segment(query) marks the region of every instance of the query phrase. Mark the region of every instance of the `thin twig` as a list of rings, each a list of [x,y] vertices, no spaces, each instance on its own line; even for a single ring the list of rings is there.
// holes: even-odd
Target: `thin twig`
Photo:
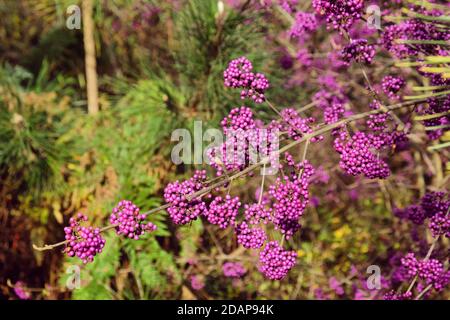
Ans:
[[[264,187],[266,172],[265,170],[266,166],[266,164],[264,164],[263,167],[263,171],[262,180],[260,188],[260,191],[258,203],[259,205],[261,204],[263,195]]]
[[[433,285],[432,284],[428,285],[424,290],[421,290],[423,291],[419,293],[415,299],[415,300],[419,300],[431,289]]]

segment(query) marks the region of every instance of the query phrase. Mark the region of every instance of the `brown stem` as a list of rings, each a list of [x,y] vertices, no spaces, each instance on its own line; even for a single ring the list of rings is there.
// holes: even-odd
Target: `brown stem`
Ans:
[[[94,22],[92,17],[93,13],[93,0],[82,0],[83,26],[83,33],[85,57],[86,85],[87,90],[88,110],[88,114],[95,114],[99,111],[98,98],[98,90],[96,66],[95,44],[94,35]]]

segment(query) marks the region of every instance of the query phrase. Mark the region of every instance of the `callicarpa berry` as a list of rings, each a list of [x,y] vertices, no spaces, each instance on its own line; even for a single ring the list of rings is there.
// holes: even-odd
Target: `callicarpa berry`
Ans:
[[[261,222],[265,224],[267,224],[270,220],[271,222],[271,210],[265,207],[265,201],[260,204],[255,203],[250,205],[245,203],[244,207],[245,209],[244,213],[245,219],[249,224],[256,225],[260,223]]]
[[[227,68],[224,72],[224,83],[226,87],[235,88],[241,88],[241,99],[250,98],[256,103],[262,103],[265,99],[264,93],[269,87],[269,82],[263,73],[253,73],[253,64],[245,57],[241,57],[230,61],[230,62]]]
[[[209,165],[213,167],[216,171],[216,175],[220,176],[227,172],[237,170],[241,170],[253,160],[254,160],[256,155],[263,157],[274,154],[278,147],[278,133],[277,128],[273,129],[265,129],[253,119],[253,113],[250,108],[243,106],[231,110],[228,116],[223,119],[221,123],[226,139],[224,143],[216,147],[212,147],[207,150]],[[271,162],[277,160],[271,158]]]
[[[268,279],[275,280],[280,280],[284,278],[290,270],[295,266],[296,262],[297,253],[294,251],[288,251],[283,249],[275,240],[266,244],[265,248],[260,252],[259,260],[260,264],[259,269]]]
[[[419,205],[414,204],[402,209],[395,208],[394,214],[401,219],[407,219],[418,225],[423,224],[426,219],[429,218],[429,226],[434,236],[440,234],[445,235],[448,231],[449,215],[446,213],[450,205],[450,201],[446,199],[447,195],[443,192],[429,192],[422,197]]]
[[[299,38],[305,34],[307,32],[315,31],[317,29],[318,25],[317,20],[314,14],[298,11],[295,16],[295,21],[291,28],[289,32],[292,38]]]
[[[156,230],[156,226],[152,222],[145,223],[146,215],[144,214],[140,214],[140,209],[130,201],[122,200],[118,204],[113,210],[109,220],[112,225],[117,225],[116,230],[117,235],[123,235],[129,238],[133,239],[138,240],[140,236],[147,232],[151,232]]]
[[[16,282],[13,289],[15,294],[17,295],[19,299],[24,300],[28,300],[31,298],[31,294],[22,281],[17,281],[19,282]]]
[[[390,99],[396,100],[400,99],[400,97],[397,93],[405,86],[405,81],[403,78],[399,77],[390,76],[388,75],[383,78],[381,83],[383,91]]]
[[[101,236],[99,228],[87,227],[80,226],[80,223],[88,221],[87,216],[80,213],[75,218],[73,216],[69,221],[70,225],[64,228],[65,238],[68,242],[64,251],[70,258],[75,256],[79,258],[85,263],[92,262],[94,258],[97,254],[101,253],[105,244],[105,239]]]
[[[450,95],[447,95],[444,99],[440,98],[431,98],[427,99],[427,107],[419,113],[431,115],[442,114],[442,116],[427,120],[423,121],[423,123],[426,127],[435,126],[445,126],[450,124]],[[433,86],[443,87],[444,86],[450,86],[450,78],[445,78],[439,74],[429,74],[425,73],[424,76],[430,79],[430,85]],[[440,129],[431,130],[430,131],[428,127],[427,133],[429,140],[436,140],[440,138],[448,129],[444,128]],[[449,55],[449,51],[447,50],[441,53],[442,55],[447,56]],[[435,94],[438,90],[434,91]]]
[[[419,19],[412,19],[403,21],[398,24],[388,26],[383,30],[382,43],[386,50],[390,52],[398,58],[405,58],[411,56],[415,56],[424,53],[428,55],[432,55],[439,54],[439,46],[432,44],[423,44],[419,43],[413,45],[402,43],[401,40],[444,40],[450,40],[450,34],[444,30],[440,30],[435,24],[425,22]]]
[[[288,132],[288,134],[292,139],[297,140],[301,138],[305,134],[312,133],[313,131],[310,125],[316,121],[312,117],[306,118],[302,118],[295,109],[291,108],[286,108],[281,111],[281,113],[283,120],[281,129]]]
[[[262,228],[249,228],[246,222],[242,222],[236,226],[235,230],[237,237],[237,242],[243,246],[248,249],[256,249],[262,247],[267,238],[266,234]]]
[[[396,293],[396,292],[392,290],[384,295],[384,300],[408,300],[412,298],[412,292],[400,293]]]
[[[205,287],[205,283],[204,283],[203,279],[196,275],[192,275],[190,278],[191,287],[195,290],[201,290]]]
[[[299,0],[277,0],[277,1],[281,8],[287,12],[287,13],[291,14],[294,12],[295,8],[298,4]],[[260,1],[263,3],[271,3],[272,0],[263,0],[265,1]]]
[[[336,86],[335,88],[335,92],[330,92],[323,89],[317,92],[314,96],[314,100],[318,108],[322,109],[323,111],[324,122],[327,124],[335,123],[341,119],[345,112],[344,106],[347,101],[346,97],[345,97],[341,88]],[[329,80],[326,82],[335,81],[332,77],[332,80]]]
[[[247,271],[243,265],[241,263],[237,262],[227,262],[223,264],[222,269],[224,276],[231,278],[240,278],[245,275]]]
[[[167,210],[172,221],[176,224],[186,224],[197,219],[197,217],[206,212],[207,208],[205,202],[199,198],[191,199],[188,200],[186,197],[202,189],[203,185],[206,180],[206,171],[201,171],[199,170],[195,172],[194,176],[187,180],[182,182],[176,181],[168,184],[164,191],[164,197],[166,202],[171,205]]]
[[[374,56],[375,56],[375,49],[373,45],[369,45],[365,39],[355,39],[357,40],[352,40],[350,44],[344,47],[341,52],[341,56],[344,61],[348,64],[352,61],[354,61],[366,64],[371,64]]]
[[[434,237],[436,237],[440,235],[444,235],[448,238],[450,238],[450,214],[446,214],[443,212],[439,212],[434,215],[434,216],[430,218],[429,225],[428,225]]]
[[[354,176],[362,174],[371,179],[379,178],[384,179],[390,175],[390,170],[387,164],[383,161],[379,155],[374,153],[372,150],[379,150],[387,143],[382,139],[380,137],[362,132],[357,132],[350,138],[344,138],[345,134],[335,139],[334,146],[336,151],[341,154],[340,167],[347,173]]]
[[[287,166],[284,171],[290,170],[289,174],[277,178],[274,184],[269,187],[269,193],[273,200],[273,215],[272,220],[276,229],[278,229],[285,235],[287,239],[293,236],[301,227],[299,220],[307,206],[309,202],[309,193],[308,189],[311,177],[314,173],[314,167],[306,160],[302,162],[295,164],[291,155],[286,152]]]
[[[312,5],[318,15],[324,16],[330,28],[348,30],[357,20],[361,18],[362,11],[364,6],[364,0],[313,0]]]
[[[430,192],[425,194],[421,200],[420,204],[422,208],[425,212],[428,217],[431,217],[440,212],[446,213],[450,206],[450,201],[448,193],[442,192]]]
[[[423,224],[423,223],[427,217],[424,211],[421,206],[416,205],[412,205],[410,206],[409,206],[404,209],[396,209],[394,210],[394,214],[400,218],[405,219],[411,220],[415,224],[419,225]]]
[[[369,115],[368,119],[366,121],[367,126],[373,131],[379,133],[383,132],[388,129],[387,125],[387,121],[391,119],[391,117],[388,113],[384,112],[381,113]],[[380,109],[381,105],[380,104],[377,100],[375,100],[369,105],[371,109],[375,110]]]
[[[243,106],[237,108],[233,108],[229,113],[221,122],[222,129],[224,134],[226,135],[230,132],[232,133],[240,129],[245,131],[257,128],[254,118],[253,112],[250,108]]]
[[[236,217],[238,214],[238,210],[242,203],[239,201],[239,197],[232,198],[229,194],[224,198],[218,196],[210,203],[208,211],[203,212],[205,216],[210,223],[217,225],[221,228],[224,229],[230,225],[234,225]]]
[[[402,266],[406,269],[407,274],[409,278],[413,278],[417,275],[420,279],[424,280],[426,284],[432,285],[438,292],[448,285],[450,281],[450,271],[446,271],[443,264],[439,261],[437,259],[419,260],[415,257],[414,253],[409,253],[401,259]]]

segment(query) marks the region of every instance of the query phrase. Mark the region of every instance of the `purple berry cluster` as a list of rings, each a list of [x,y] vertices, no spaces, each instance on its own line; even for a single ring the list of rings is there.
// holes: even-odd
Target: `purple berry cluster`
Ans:
[[[267,238],[266,234],[262,228],[250,228],[246,222],[242,222],[236,226],[235,230],[237,237],[237,242],[247,249],[257,249],[262,247]]]
[[[351,61],[355,61],[361,63],[367,64],[371,64],[373,59],[375,55],[375,50],[374,46],[367,43],[367,40],[363,39],[356,39],[351,41],[351,43],[347,45],[343,48],[341,52],[341,56],[344,62],[348,63],[349,65]]]
[[[278,148],[278,128],[263,129],[259,127],[254,119],[253,113],[250,108],[243,106],[231,110],[228,116],[221,121],[222,128],[227,140],[219,146],[208,149],[207,154],[209,159],[209,163],[216,171],[217,176],[220,176],[227,172],[235,170],[242,170],[256,154],[262,157],[271,155]]]
[[[259,268],[262,273],[268,278],[272,280],[280,280],[284,278],[287,274],[291,268],[293,268],[296,262],[297,253],[294,251],[290,251],[284,250],[276,241],[272,241],[267,243],[264,249],[260,253],[260,264]]]
[[[423,123],[426,127],[437,126],[444,126],[450,124],[450,114],[447,112],[450,111],[450,95],[448,95],[442,99],[443,98],[429,98],[427,102],[428,107],[426,107],[419,112],[422,114],[434,115],[437,114],[443,114],[442,116],[427,120],[423,121]],[[423,75],[429,79],[431,86],[441,87],[450,86],[450,79],[444,77],[439,74],[431,74],[423,73]],[[446,131],[445,127],[444,129],[427,130],[427,135],[430,140],[438,140]],[[442,53],[445,56],[450,54],[447,51]],[[436,90],[432,93],[437,93],[441,90]]]
[[[238,210],[241,204],[239,197],[231,197],[230,195],[226,195],[225,198],[218,196],[209,204],[209,208],[203,214],[211,224],[217,225],[221,228],[224,229],[231,225],[235,224],[236,217],[238,214]]]
[[[253,73],[253,64],[245,57],[241,57],[231,61],[224,73],[224,83],[226,87],[237,88],[242,88],[241,95],[241,99],[250,98],[256,103],[261,103],[266,100],[264,93],[269,87],[269,82],[263,73]]]
[[[191,199],[187,199],[188,196],[202,189],[205,181],[206,181],[206,171],[197,170],[194,174],[194,176],[187,180],[182,182],[176,181],[168,184],[164,191],[164,196],[166,203],[170,204],[170,206],[167,210],[173,222],[180,225],[186,224],[197,219],[197,217],[206,212],[207,208],[205,202],[199,198]]]
[[[230,112],[221,122],[222,130],[225,135],[233,133],[240,130],[246,131],[251,130],[256,128],[256,124],[254,118],[252,110],[248,107],[242,106],[243,107],[233,108]]]
[[[335,92],[333,93],[323,89],[318,91],[314,96],[314,100],[318,108],[323,110],[324,123],[329,124],[334,123],[340,120],[343,116],[345,112],[344,104],[348,102],[343,94],[341,88],[336,88]]]
[[[394,292],[396,291],[391,290],[391,291],[385,294],[384,296],[384,300],[408,300],[412,298],[412,292],[398,293]]]
[[[450,206],[450,201],[448,192],[441,191],[439,192],[430,192],[424,195],[421,200],[420,203],[421,208],[425,211],[428,217],[434,216],[436,214],[440,212],[447,213]]]
[[[196,275],[192,275],[190,278],[190,282],[192,289],[197,290],[201,290],[205,287],[205,283],[204,283],[203,279]]]
[[[287,239],[293,236],[301,227],[299,220],[307,206],[309,201],[309,194],[308,190],[310,177],[314,174],[314,169],[310,163],[306,160],[297,164],[294,164],[291,156],[287,152],[286,156],[289,164],[293,171],[283,176],[282,178],[278,177],[273,185],[269,186],[269,193],[273,200],[273,214],[272,221],[277,229],[279,229]]]
[[[416,205],[411,205],[404,209],[396,209],[394,210],[394,214],[398,217],[402,219],[407,219],[411,221],[415,224],[419,225],[423,224],[425,220],[427,217],[424,211],[420,206]]]
[[[282,125],[281,126],[281,130],[288,132],[289,137],[295,140],[299,139],[305,134],[312,133],[312,129],[309,125],[315,122],[315,119],[311,117],[307,118],[302,118],[295,109],[291,108],[286,108],[281,111],[281,115],[283,119]]]
[[[386,162],[381,159],[379,155],[374,153],[372,150],[378,151],[387,143],[373,134],[367,134],[360,131],[355,133],[352,137],[348,138],[343,134],[335,140],[334,146],[336,151],[341,155],[340,167],[349,174],[354,176],[362,174],[369,179],[374,179],[379,178],[384,179],[390,175],[390,170]]]
[[[318,28],[318,23],[316,18],[314,14],[298,11],[295,16],[295,21],[291,28],[289,32],[291,37],[295,38],[299,38],[303,36],[305,33],[314,31]]]
[[[26,286],[22,281],[19,281],[15,283],[13,288],[14,292],[20,300],[28,300],[31,298],[31,294]]]
[[[262,222],[263,224],[267,224],[271,219],[271,210],[267,208],[266,208],[264,202],[260,204],[255,203],[250,205],[246,203],[244,207],[245,209],[244,213],[245,219],[249,224],[256,225]]]
[[[247,271],[245,268],[241,263],[237,262],[227,262],[222,265],[222,270],[225,277],[234,278],[239,278],[243,277],[246,273]]]
[[[444,235],[448,238],[450,238],[450,214],[446,214],[443,212],[439,212],[430,218],[428,226],[433,236],[436,237],[440,235]]]
[[[281,8],[287,12],[287,13],[292,14],[295,10],[295,6],[298,5],[299,0],[277,0],[277,1]],[[268,3],[267,4],[271,3],[272,0],[270,0],[264,1],[266,0],[260,2],[264,3]]]
[[[146,215],[144,214],[140,214],[140,209],[130,201],[122,200],[118,204],[113,210],[109,220],[112,225],[117,225],[116,230],[117,235],[123,235],[128,238],[138,240],[141,235],[145,234],[145,232],[151,232],[156,230],[156,226],[152,222],[145,223]]]
[[[357,20],[361,18],[362,12],[364,5],[364,0],[313,0],[312,5],[316,12],[318,14],[326,18],[326,20],[329,26],[335,29],[341,29],[348,30]]]
[[[398,92],[404,87],[406,82],[403,78],[388,75],[383,78],[381,83],[383,91],[390,99],[396,100],[400,99]]]
[[[450,271],[446,271],[443,264],[439,260],[435,259],[429,259],[419,260],[415,257],[414,253],[409,253],[401,259],[402,266],[405,268],[409,278],[413,278],[417,275],[420,279],[424,280],[426,284],[430,284],[438,291],[439,291],[446,287],[450,282]]]
[[[439,29],[435,24],[425,22],[419,19],[412,19],[410,20],[405,20],[398,24],[388,26],[384,30],[382,38],[382,43],[385,49],[392,53],[392,54],[398,58],[404,58],[421,54],[434,55],[439,54],[440,46],[432,44],[413,44],[401,43],[402,40],[450,40],[450,34],[444,30]]]
[[[402,209],[395,208],[394,213],[398,218],[409,220],[418,225],[422,225],[426,219],[429,219],[428,225],[433,235],[433,236],[444,235],[448,237],[450,236],[450,215],[448,211],[450,207],[450,201],[447,194],[444,192],[429,192],[423,196],[419,205],[414,204]]]
[[[387,112],[383,112],[381,113],[369,115],[368,119],[366,121],[367,127],[373,131],[371,132],[383,134],[388,129],[387,124],[387,123],[389,119],[390,121],[391,117]],[[374,110],[378,109],[381,107],[379,101],[375,100],[370,104],[370,108]],[[389,138],[386,135],[385,138]]]
[[[92,262],[94,258],[97,254],[101,253],[105,244],[105,239],[101,236],[99,228],[87,227],[81,226],[81,223],[88,221],[87,216],[80,213],[76,217],[69,220],[70,225],[64,228],[65,238],[68,241],[66,245],[65,252],[70,258],[75,256],[79,258],[85,263]]]

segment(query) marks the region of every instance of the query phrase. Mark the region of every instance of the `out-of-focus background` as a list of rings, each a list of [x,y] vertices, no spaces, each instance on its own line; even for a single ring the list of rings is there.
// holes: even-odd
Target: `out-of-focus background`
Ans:
[[[313,203],[305,214],[301,236],[291,240],[299,256],[297,266],[283,282],[268,281],[257,271],[255,260],[257,253],[239,249],[230,230],[221,230],[198,220],[188,226],[174,227],[163,210],[149,218],[158,226],[157,232],[138,241],[121,239],[106,232],[107,246],[94,262],[86,265],[64,256],[61,247],[51,251],[38,252],[31,247],[64,240],[63,228],[75,213],[84,212],[97,227],[106,225],[111,210],[121,198],[131,200],[145,211],[163,203],[162,192],[168,182],[189,177],[196,166],[174,165],[171,160],[171,132],[178,127],[192,129],[194,120],[202,120],[204,128],[216,128],[230,109],[242,104],[238,93],[224,89],[222,72],[231,59],[244,55],[270,79],[271,87],[266,95],[278,105],[300,107],[310,103],[313,95],[323,85],[316,83],[321,69],[305,69],[293,52],[288,21],[283,10],[265,10],[251,1],[183,0],[157,1],[105,0],[91,1],[61,0],[0,0],[0,299],[236,299],[353,298],[357,295],[369,297],[372,293],[364,288],[367,267],[376,264],[387,277],[398,264],[392,258],[392,252],[417,246],[411,236],[411,225],[395,218],[392,213],[393,207],[405,207],[425,192],[426,185],[442,186],[443,177],[433,174],[433,168],[444,172],[437,156],[421,157],[421,150],[396,154],[390,161],[396,178],[380,182],[351,178],[339,172],[337,155],[324,148],[311,146],[310,157],[320,176],[311,189]],[[247,275],[241,279],[230,279],[222,274],[223,254],[231,254],[247,268]],[[256,197],[259,179],[235,181],[232,192],[250,201]],[[82,28],[67,28],[68,9],[72,4],[81,7]],[[81,267],[81,287],[73,290],[67,287],[68,267]],[[316,48],[331,47],[324,27],[311,41]],[[366,108],[371,98],[355,92],[356,108]],[[270,109],[262,104],[255,109],[260,119],[270,119]],[[98,82],[88,98],[87,73]],[[336,72],[335,76],[345,84],[349,74]],[[95,68],[85,68],[85,59],[97,61]],[[362,75],[355,73],[354,82],[363,83]],[[388,58],[382,55],[380,65]],[[310,5],[300,3],[306,10]]]

